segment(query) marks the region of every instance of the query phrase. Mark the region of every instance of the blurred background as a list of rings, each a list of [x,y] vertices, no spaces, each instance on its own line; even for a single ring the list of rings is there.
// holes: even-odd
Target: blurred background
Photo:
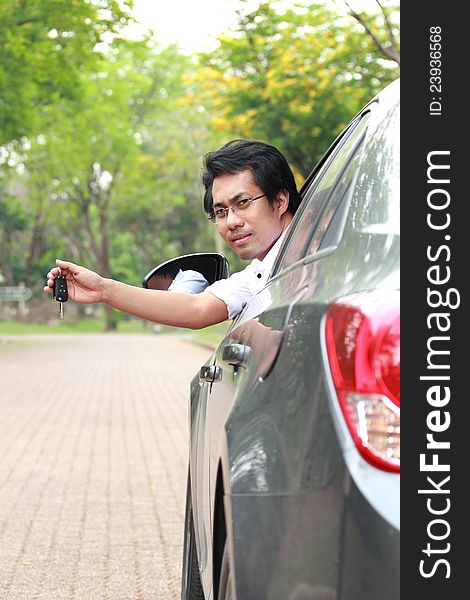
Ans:
[[[101,306],[65,305],[65,322],[58,322],[58,307],[42,291],[46,275],[58,256],[130,284],[137,285],[154,265],[177,255],[193,252],[216,251],[226,254],[233,272],[244,266],[219,240],[203,212],[200,179],[203,155],[236,137],[261,139],[278,147],[288,159],[300,185],[336,136],[363,105],[385,85],[399,76],[399,15],[397,5],[387,0],[334,0],[316,3],[304,2],[233,0],[171,0],[0,0],[0,333],[71,331],[154,331],[148,324]]]

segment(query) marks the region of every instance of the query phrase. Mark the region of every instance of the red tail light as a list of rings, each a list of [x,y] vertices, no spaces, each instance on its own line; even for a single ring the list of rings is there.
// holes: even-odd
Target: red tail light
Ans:
[[[390,471],[400,471],[400,322],[399,291],[385,292],[380,291],[347,296],[329,307],[326,320],[326,346],[333,380],[344,417],[358,450],[367,461],[377,467]]]

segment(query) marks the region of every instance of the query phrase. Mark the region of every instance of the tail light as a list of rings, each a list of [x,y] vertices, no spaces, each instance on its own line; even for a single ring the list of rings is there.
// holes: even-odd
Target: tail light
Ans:
[[[400,318],[399,291],[386,292],[378,291],[347,296],[329,306],[326,319],[326,345],[333,381],[344,417],[359,452],[369,463],[384,470],[396,472],[400,470]]]

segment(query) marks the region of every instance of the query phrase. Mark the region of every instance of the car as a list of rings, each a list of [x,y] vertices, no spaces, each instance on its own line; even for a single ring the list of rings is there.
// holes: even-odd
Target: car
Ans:
[[[399,598],[400,484],[400,366],[399,83],[397,79],[370,101],[334,142],[302,186],[302,203],[294,218],[266,285],[232,322],[223,340],[191,383],[190,413],[190,449],[185,526],[182,589],[182,600],[395,600]]]

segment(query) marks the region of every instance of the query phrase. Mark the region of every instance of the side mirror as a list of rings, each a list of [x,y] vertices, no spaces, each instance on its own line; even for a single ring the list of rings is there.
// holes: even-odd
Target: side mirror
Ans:
[[[198,293],[216,281],[227,278],[229,274],[228,260],[222,255],[217,253],[195,253],[182,256],[166,261],[155,267],[145,276],[142,282],[142,287],[150,289],[167,289],[176,275],[180,271],[191,271],[193,276],[193,280],[198,282],[197,292],[192,293]],[[207,280],[207,285],[203,280]],[[189,291],[185,289],[181,291]]]

